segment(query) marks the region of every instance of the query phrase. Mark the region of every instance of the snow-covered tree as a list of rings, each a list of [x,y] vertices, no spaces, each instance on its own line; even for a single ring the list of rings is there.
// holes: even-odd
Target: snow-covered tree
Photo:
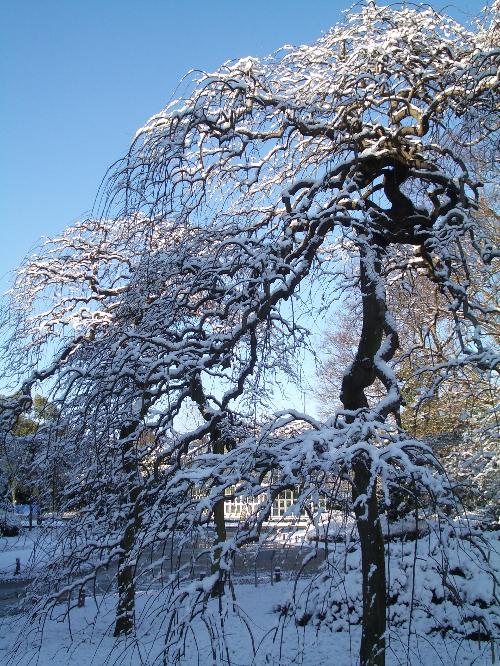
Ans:
[[[61,558],[73,566],[93,560],[93,572],[70,582],[66,592],[95,577],[95,569],[118,559],[118,635],[133,630],[134,587],[144,549],[182,532],[181,544],[192,538],[217,515],[226,493],[263,498],[259,508],[231,538],[221,528],[211,549],[212,573],[203,581],[187,586],[183,566],[170,577],[166,658],[179,658],[190,619],[204,610],[209,594],[223,592],[235,552],[257,538],[274,500],[284,489],[299,488],[295,509],[302,509],[337,479],[350,484],[362,559],[362,616],[361,665],[385,663],[386,601],[385,551],[377,493],[389,501],[392,488],[405,482],[418,497],[425,494],[448,507],[448,487],[429,447],[405,431],[400,418],[401,396],[394,365],[399,333],[387,299],[387,283],[405,282],[413,270],[424,270],[446,299],[457,341],[453,357],[419,368],[420,376],[433,376],[432,389],[457,368],[493,372],[498,361],[480,324],[491,314],[480,290],[469,290],[469,263],[490,267],[495,251],[473,216],[481,185],[467,158],[472,144],[486,159],[494,153],[494,132],[498,118],[498,23],[494,14],[485,17],[484,26],[472,32],[429,9],[391,9],[370,3],[310,46],[286,47],[266,59],[245,58],[198,77],[186,99],[176,100],[139,130],[131,148],[107,180],[100,219],[69,230],[44,256],[28,260],[14,288],[10,324],[15,332],[7,352],[15,370],[26,375],[20,396],[26,401],[37,382],[52,382],[58,406],[74,419],[71,444],[78,462],[75,484],[87,499]],[[293,376],[294,352],[307,342],[307,333],[294,316],[303,304],[312,316],[354,286],[360,293],[361,330],[353,361],[343,375],[340,393],[342,408],[322,422],[293,411],[259,427],[251,425],[249,404],[261,399],[279,371]],[[200,409],[201,421],[177,433],[174,420],[193,402]],[[290,437],[280,436],[280,428],[294,419],[305,425]],[[370,404],[366,392],[377,379],[385,390]],[[151,443],[141,447],[141,433],[148,431]],[[50,300],[44,309],[35,305],[38,298]],[[4,410],[5,423],[18,407]]]
[[[392,282],[388,287],[389,306],[396,321],[401,349],[395,356],[394,365],[403,398],[402,425],[411,435],[427,441],[445,468],[461,500],[468,509],[487,508],[494,514],[499,504],[495,490],[498,486],[498,377],[496,371],[485,372],[473,367],[450,368],[449,372],[434,386],[436,378],[432,372],[423,371],[427,366],[431,369],[438,363],[444,367],[457,354],[459,342],[454,334],[454,320],[447,303],[437,286],[416,270],[403,281]],[[343,313],[327,322],[324,337],[324,356],[318,372],[318,399],[322,413],[327,414],[338,407],[338,396],[345,367],[353,360],[360,331],[360,303],[351,297],[338,309]],[[493,284],[489,284],[488,292],[490,316],[485,319],[486,332],[496,344],[498,337],[493,319],[496,308]],[[375,403],[383,393],[383,387],[379,381],[371,387],[368,396],[371,403]]]

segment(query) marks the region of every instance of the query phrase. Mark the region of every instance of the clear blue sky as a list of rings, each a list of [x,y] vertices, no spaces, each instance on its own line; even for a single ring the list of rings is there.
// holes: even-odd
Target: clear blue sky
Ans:
[[[179,79],[190,68],[213,69],[226,59],[248,55],[265,55],[285,43],[298,44],[312,41],[339,19],[348,2],[340,0],[214,0],[207,2],[195,0],[7,0],[0,10],[0,266],[0,289],[5,290],[7,272],[13,269],[42,235],[54,235],[91,209],[97,189],[107,167],[124,153],[137,127],[162,108],[171,96]],[[464,0],[459,8],[449,5],[452,14],[464,20],[478,12],[482,3],[477,0]],[[445,2],[435,4],[436,8],[444,8]]]

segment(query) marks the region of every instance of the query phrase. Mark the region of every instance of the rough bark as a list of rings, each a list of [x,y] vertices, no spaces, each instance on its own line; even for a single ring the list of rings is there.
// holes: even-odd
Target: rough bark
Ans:
[[[360,541],[362,561],[362,587],[363,607],[362,634],[360,650],[360,666],[385,666],[386,595],[384,542],[379,517],[376,493],[376,479],[372,477],[369,457],[364,455],[358,457],[353,464],[353,488],[352,495]],[[375,281],[371,277],[366,264],[371,263],[371,271],[377,274],[380,270],[380,261],[377,257],[372,263],[367,257],[365,251],[360,249],[361,284],[363,313],[362,330],[355,359],[343,379],[341,397],[345,409],[353,411],[369,407],[364,390],[374,382],[376,377],[375,356],[379,350],[383,339],[386,308],[384,295],[377,292]]]
[[[225,576],[223,571],[220,566],[220,560],[222,551],[218,544],[225,542],[227,534],[226,529],[226,524],[224,512],[225,508],[225,501],[223,497],[214,505],[213,516],[216,534],[215,541],[214,555],[211,567],[211,575],[218,573],[218,579],[212,589],[211,597],[219,597],[224,594],[225,582]],[[203,418],[207,421],[211,421],[211,414],[208,406],[208,402],[203,387],[200,375],[198,373],[192,377],[191,386],[191,397],[198,407]],[[232,442],[228,442],[224,436],[217,422],[214,422],[210,432],[210,446],[214,454],[224,454],[227,448],[231,448]]]
[[[219,575],[218,579],[212,590],[212,597],[222,596],[224,592],[224,573],[220,567],[221,548],[217,545],[226,541],[226,526],[224,513],[225,507],[224,499],[221,500],[215,504],[213,514],[216,536],[215,542],[216,546],[214,553],[214,560],[211,567],[211,574],[218,573]],[[215,440],[212,446],[214,454],[223,454],[225,450],[224,442],[219,431]]]
[[[128,490],[126,501],[131,508],[120,544],[120,551],[117,576],[118,600],[114,633],[115,637],[131,633],[134,629],[135,594],[134,565],[129,562],[129,556],[136,540],[136,536],[141,526],[140,508],[138,502],[140,490],[136,457],[134,453],[135,442],[131,437],[137,427],[138,422],[132,422],[121,429],[120,438],[122,445],[122,467],[125,477]]]
[[[362,560],[362,586],[363,608],[362,635],[360,649],[360,666],[385,666],[386,597],[385,560],[384,541],[380,523],[376,492],[376,481],[372,480],[367,461],[362,459],[354,465],[354,475],[353,498],[354,502],[363,494],[366,498],[361,506],[355,505],[355,511],[358,531],[360,539]]]

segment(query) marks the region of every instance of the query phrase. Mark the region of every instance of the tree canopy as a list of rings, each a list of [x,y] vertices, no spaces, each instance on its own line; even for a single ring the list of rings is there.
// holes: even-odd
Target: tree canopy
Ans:
[[[386,620],[385,557],[378,496],[389,505],[393,489],[406,483],[416,498],[431,497],[435,513],[450,508],[449,485],[429,447],[406,431],[400,419],[401,393],[394,367],[400,336],[387,297],[388,284],[406,284],[415,272],[425,274],[442,295],[456,341],[451,357],[423,360],[419,375],[431,375],[430,391],[459,367],[491,374],[497,367],[497,349],[483,325],[494,313],[485,291],[471,288],[470,275],[488,275],[497,251],[475,216],[482,184],[470,154],[478,151],[493,166],[498,128],[498,20],[493,12],[474,33],[430,9],[380,7],[370,2],[311,45],[284,48],[265,59],[245,58],[198,76],[187,98],[176,100],[139,130],[126,156],[113,167],[103,187],[99,214],[70,228],[19,268],[5,325],[12,330],[6,351],[13,373],[21,377],[23,408],[39,382],[52,386],[52,399],[68,420],[69,445],[75,460],[75,480],[70,493],[73,508],[86,499],[68,530],[67,550],[54,567],[71,568],[91,559],[95,570],[118,558],[118,634],[132,630],[135,564],[146,545],[182,534],[183,543],[211,522],[226,493],[263,498],[260,507],[232,537],[220,530],[210,552],[215,568],[200,585],[183,586],[181,574],[172,575],[166,657],[179,658],[189,618],[202,611],[204,600],[228,578],[234,553],[258,538],[276,496],[285,489],[299,488],[295,510],[304,509],[322,493],[331,494],[337,479],[349,485],[360,539],[363,575],[362,664],[384,664]],[[316,315],[350,288],[359,290],[361,329],[353,361],[344,371],[339,398],[343,407],[322,421],[290,410],[267,420],[253,406],[264,399],[273,372],[294,373],[294,353],[307,342],[307,331],[293,316],[309,287],[316,295],[306,300],[308,312]],[[201,418],[179,433],[175,423],[185,406],[196,405]],[[377,379],[385,389],[376,401],[368,402],[366,391]],[[7,422],[22,404],[14,401],[2,410]],[[281,428],[296,420],[302,427],[285,437]],[[178,614],[180,604],[190,604],[191,614]],[[74,579],[68,589],[76,589],[86,577]],[[44,602],[54,606],[61,590]]]

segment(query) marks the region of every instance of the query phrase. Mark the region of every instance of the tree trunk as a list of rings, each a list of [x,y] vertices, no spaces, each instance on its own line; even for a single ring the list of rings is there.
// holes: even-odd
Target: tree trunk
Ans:
[[[52,512],[53,516],[55,515],[56,511],[56,507],[57,501],[56,503],[57,488],[56,475],[55,470],[53,470],[52,477],[52,489],[51,496]]]
[[[223,497],[214,506],[213,515],[216,533],[214,553],[214,557],[211,566],[211,575],[218,573],[218,579],[211,592],[211,597],[219,597],[224,594],[225,580],[225,574],[220,565],[221,549],[218,544],[225,542],[227,534],[224,511],[225,511],[225,501]],[[191,399],[198,404],[200,412],[204,419],[208,421],[212,418],[199,373],[198,373],[191,379]],[[215,454],[224,454],[227,448],[231,448],[232,442],[228,442],[224,436],[219,425],[214,425],[211,429],[210,435],[212,452]]]
[[[134,566],[126,563],[126,556],[133,546],[136,529],[130,521],[125,530],[125,532],[120,544],[123,552],[120,554],[117,578],[118,592],[118,601],[114,634],[115,637],[131,633],[134,628],[135,596]]]
[[[214,560],[211,567],[211,574],[218,573],[218,579],[212,590],[212,597],[222,596],[224,592],[224,573],[220,567],[221,548],[216,545],[225,542],[226,538],[226,528],[224,512],[225,510],[225,501],[222,499],[215,504],[213,513],[216,533]],[[224,454],[224,442],[218,429],[217,429],[215,441],[213,443],[213,452],[217,454]]]
[[[360,455],[353,462],[353,489],[352,494],[360,542],[362,563],[362,589],[363,605],[362,634],[360,650],[360,666],[385,666],[386,596],[385,567],[385,553],[376,494],[376,479],[371,478],[370,459],[367,455]],[[361,245],[360,252],[361,288],[363,311],[362,330],[354,362],[344,376],[342,383],[341,399],[345,409],[353,411],[369,407],[364,390],[375,381],[376,375],[374,360],[383,340],[386,309],[385,296],[377,289],[376,276],[380,271],[381,264],[379,259],[368,256]],[[362,502],[357,501],[364,497]],[[353,421],[354,417],[347,419]]]
[[[384,541],[380,523],[376,492],[376,481],[372,483],[370,491],[371,474],[363,459],[354,465],[354,477],[353,500],[357,499],[360,495],[366,495],[367,499],[362,506],[355,505],[355,511],[360,542],[362,561],[362,587],[363,609],[362,632],[360,651],[360,666],[384,666],[385,659],[386,601],[385,559]]]
[[[120,544],[121,551],[119,557],[117,577],[118,599],[114,637],[130,634],[134,629],[135,599],[135,584],[134,573],[135,565],[128,562],[129,556],[135,543],[136,537],[141,525],[140,509],[138,502],[140,487],[138,476],[139,472],[137,465],[137,460],[134,450],[136,443],[131,437],[137,427],[138,422],[134,422],[123,427],[119,438],[123,440],[122,449],[122,469],[124,473],[126,486],[126,502],[130,507],[130,511],[127,517],[127,523]]]

